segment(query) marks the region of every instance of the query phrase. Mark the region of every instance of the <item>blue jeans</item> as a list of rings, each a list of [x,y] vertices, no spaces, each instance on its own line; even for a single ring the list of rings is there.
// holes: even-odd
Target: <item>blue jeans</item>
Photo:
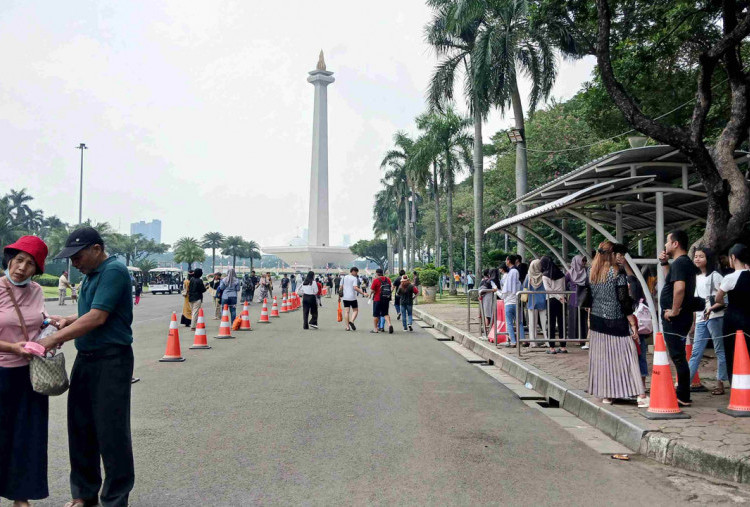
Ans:
[[[222,307],[225,303],[228,307],[230,312],[230,325],[233,323],[236,317],[236,311],[237,297],[228,297],[223,299],[222,300]]]
[[[412,303],[407,305],[400,305],[400,311],[402,316],[401,318],[404,330],[407,330],[407,325],[413,325],[413,307]],[[408,316],[408,323],[407,320],[407,314]]]
[[[650,335],[639,335],[640,353],[638,357],[639,366],[640,372],[642,377],[648,377],[648,366],[647,355],[648,349],[647,340]]]
[[[381,331],[384,330],[385,323],[385,319],[382,315],[380,318],[379,316],[379,322],[378,327]]]
[[[692,354],[689,360],[690,376],[692,381],[697,371],[709,338],[712,339],[717,359],[717,379],[721,381],[728,380],[727,366],[724,348],[724,340],[722,336],[723,317],[719,317],[696,323]]]
[[[516,331],[517,309],[517,305],[505,305],[506,324],[510,338],[511,344],[516,344]],[[524,329],[522,324],[518,327],[520,327],[520,340],[524,340]]]

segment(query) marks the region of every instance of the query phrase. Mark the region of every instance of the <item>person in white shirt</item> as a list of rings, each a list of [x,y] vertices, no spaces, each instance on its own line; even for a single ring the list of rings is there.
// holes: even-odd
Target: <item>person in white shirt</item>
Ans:
[[[58,302],[60,306],[65,305],[65,299],[67,294],[67,290],[71,285],[67,277],[68,273],[65,270],[59,278],[58,282],[59,300]]]
[[[518,269],[513,268],[509,269],[507,265],[500,265],[500,271],[506,274],[502,279],[501,296],[505,304],[506,324],[510,340],[508,346],[516,346],[516,323],[517,317],[520,321],[519,327],[519,339],[524,340],[524,330],[521,316],[517,314],[517,293],[523,289],[519,277]]]
[[[723,308],[715,311],[708,311],[713,305],[716,295],[720,288],[723,277],[716,269],[716,259],[711,249],[699,247],[695,249],[693,261],[700,271],[696,278],[695,296],[702,298],[706,301],[706,310],[695,313],[693,346],[692,353],[689,359],[690,379],[695,378],[700,362],[709,339],[713,341],[714,349],[717,359],[717,387],[712,391],[712,395],[721,395],[725,392],[723,382],[728,380],[726,357],[724,347],[723,328],[724,312]]]
[[[356,328],[354,323],[358,314],[358,308],[357,293],[366,297],[365,293],[360,287],[360,280],[358,276],[358,268],[353,266],[350,270],[350,274],[345,276],[341,281],[341,294],[340,299],[343,303],[344,308],[343,319],[347,331],[351,330],[355,332]]]

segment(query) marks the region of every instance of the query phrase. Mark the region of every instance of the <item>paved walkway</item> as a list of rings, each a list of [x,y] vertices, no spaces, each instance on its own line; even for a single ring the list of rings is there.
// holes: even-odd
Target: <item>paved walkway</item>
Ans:
[[[685,419],[654,421],[645,418],[634,404],[624,403],[616,403],[617,407],[631,416],[639,418],[645,428],[651,431],[659,431],[673,438],[680,439],[696,449],[714,455],[724,456],[731,460],[750,460],[750,418],[734,418],[717,412],[717,408],[726,407],[729,400],[729,388],[724,396],[713,396],[710,392],[692,393],[693,406],[683,410],[692,417]],[[588,378],[588,353],[577,345],[568,346],[569,354],[546,355],[543,348],[523,348],[521,359],[527,363],[563,381],[577,389],[586,390]],[[465,331],[467,315],[466,306],[442,304],[422,305],[418,308],[457,328]],[[707,387],[713,388],[716,376],[716,358],[703,357],[699,371],[699,375]],[[500,352],[518,357],[515,348],[507,349],[501,346]],[[478,320],[473,319],[472,334],[479,337]],[[472,310],[472,316],[476,317],[476,310]],[[651,351],[648,358],[651,365]]]

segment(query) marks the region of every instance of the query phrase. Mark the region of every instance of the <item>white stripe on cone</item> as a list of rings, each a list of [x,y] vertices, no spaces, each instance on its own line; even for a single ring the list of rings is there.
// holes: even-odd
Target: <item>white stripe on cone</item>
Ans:
[[[742,390],[750,389],[750,374],[738,374],[734,373],[732,377],[731,388],[734,389],[744,389]]]
[[[653,366],[668,366],[669,364],[667,352],[663,351],[655,351],[653,357]]]

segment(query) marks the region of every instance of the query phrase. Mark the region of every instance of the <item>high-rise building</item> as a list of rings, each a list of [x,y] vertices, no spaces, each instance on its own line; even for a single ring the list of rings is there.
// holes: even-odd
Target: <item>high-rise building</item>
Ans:
[[[343,238],[342,246],[347,247],[351,246],[351,238],[350,234],[345,234],[344,233]]]
[[[131,223],[130,230],[130,235],[140,234],[147,239],[152,240],[157,243],[161,243],[161,220],[155,219],[150,222],[141,221],[135,223]]]

